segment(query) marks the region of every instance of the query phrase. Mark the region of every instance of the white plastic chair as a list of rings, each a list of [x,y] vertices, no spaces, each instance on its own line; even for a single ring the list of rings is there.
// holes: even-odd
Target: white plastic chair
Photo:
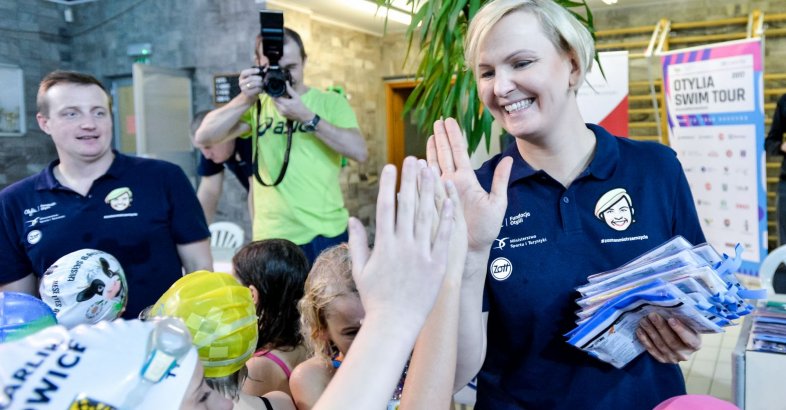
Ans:
[[[210,224],[209,228],[211,235],[210,245],[213,250],[228,251],[234,254],[235,251],[242,246],[244,239],[244,232],[242,228],[236,224],[231,222],[217,222]]]
[[[775,283],[775,275],[781,263],[786,263],[786,245],[783,245],[770,252],[762,262],[759,268],[759,276],[761,283],[761,287],[767,290],[767,301],[786,302],[786,294],[776,292],[774,288]]]

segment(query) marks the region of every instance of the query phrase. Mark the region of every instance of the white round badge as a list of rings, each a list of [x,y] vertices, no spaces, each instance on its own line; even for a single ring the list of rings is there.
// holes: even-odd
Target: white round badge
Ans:
[[[489,268],[491,275],[496,279],[500,281],[507,279],[511,275],[513,270],[512,265],[509,260],[503,257],[500,257],[493,260]]]
[[[42,235],[40,230],[34,230],[29,232],[27,236],[27,240],[29,244],[33,245],[39,242],[41,238]]]

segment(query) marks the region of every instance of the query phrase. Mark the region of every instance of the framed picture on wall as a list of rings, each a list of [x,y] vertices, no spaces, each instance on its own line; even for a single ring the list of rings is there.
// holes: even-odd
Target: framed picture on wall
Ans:
[[[26,133],[26,124],[25,113],[23,72],[21,68],[17,66],[5,64],[0,64],[0,137],[6,137],[21,136]]]

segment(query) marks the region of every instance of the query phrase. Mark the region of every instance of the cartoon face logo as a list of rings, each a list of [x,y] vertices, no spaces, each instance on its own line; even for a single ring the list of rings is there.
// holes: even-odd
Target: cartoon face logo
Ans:
[[[119,311],[124,305],[126,288],[125,290],[124,281],[120,275],[119,270],[112,270],[109,261],[103,257],[99,257],[99,262],[102,269],[91,269],[87,274],[87,281],[88,285],[81,290],[76,296],[76,301],[80,303],[86,302],[91,305],[85,309],[85,318],[91,320],[101,315],[112,318],[117,316]]]
[[[131,190],[127,187],[121,187],[113,190],[106,196],[105,201],[111,208],[117,211],[122,211],[130,207],[132,201],[133,195]]]
[[[607,192],[597,201],[595,209],[595,216],[599,219],[605,221],[608,226],[617,231],[624,231],[635,221],[633,218],[634,211],[631,198],[623,188],[616,188]]]

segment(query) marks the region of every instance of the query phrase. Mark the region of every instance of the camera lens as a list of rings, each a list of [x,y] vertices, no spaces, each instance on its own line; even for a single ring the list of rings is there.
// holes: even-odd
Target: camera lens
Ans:
[[[263,88],[266,93],[272,97],[279,97],[286,94],[286,83],[281,72],[269,72],[265,79]]]

